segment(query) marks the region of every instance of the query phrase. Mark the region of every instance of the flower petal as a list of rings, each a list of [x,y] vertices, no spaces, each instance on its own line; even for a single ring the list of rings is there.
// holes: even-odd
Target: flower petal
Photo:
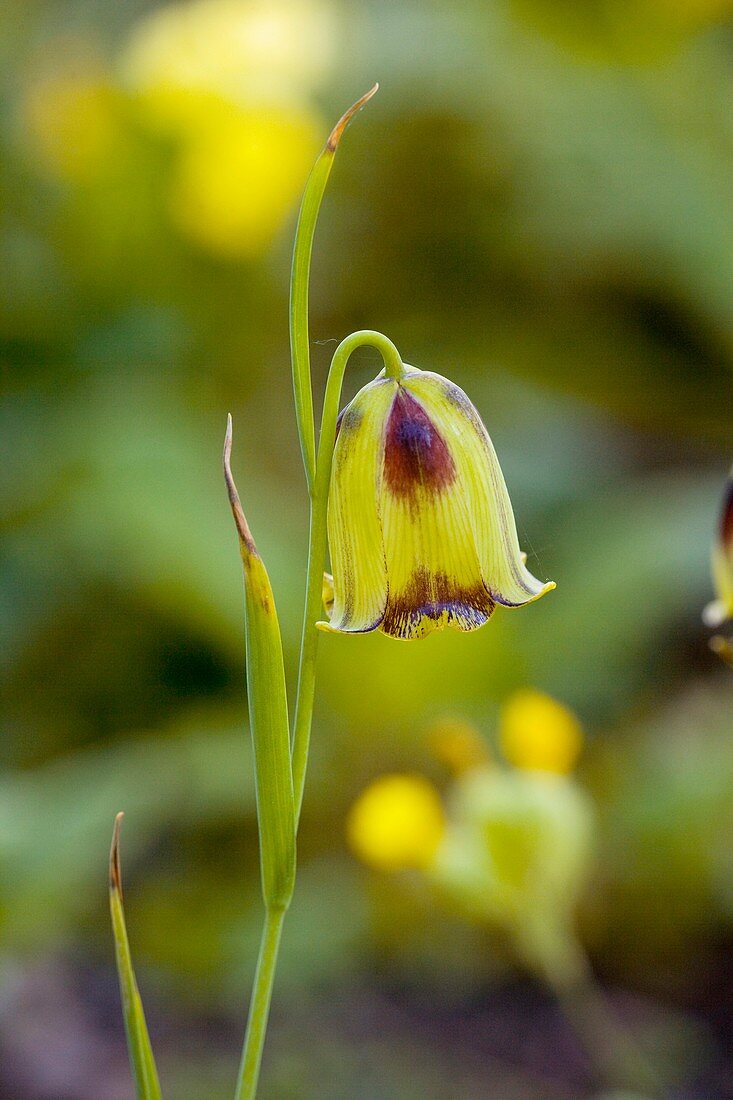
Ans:
[[[487,431],[476,409],[462,389],[433,372],[420,372],[409,378],[408,385],[444,438],[454,460],[457,475],[453,493],[462,498],[471,517],[482,577],[493,599],[504,606],[520,606],[535,600],[555,587],[554,582],[542,583],[527,570],[519,546],[513,510],[499,462]]]
[[[342,414],[334,452],[328,511],[328,531],[333,577],[334,601],[330,621],[317,624],[323,629],[339,632],[367,632],[378,628],[384,615],[387,601],[387,575],[378,509],[378,501],[384,449],[384,429],[396,388],[392,380],[379,378],[360,391]]]
[[[706,625],[716,627],[733,616],[733,470],[726,483],[725,487],[717,537],[712,550],[712,575],[717,599],[704,610],[703,617]]]
[[[392,636],[407,639],[416,638],[449,625],[466,632],[485,624],[495,605],[483,582],[466,495],[457,490],[457,466],[446,440],[414,394],[413,382],[422,372],[407,375],[393,401],[386,427],[383,475],[380,496],[380,510],[389,590],[382,630]]]

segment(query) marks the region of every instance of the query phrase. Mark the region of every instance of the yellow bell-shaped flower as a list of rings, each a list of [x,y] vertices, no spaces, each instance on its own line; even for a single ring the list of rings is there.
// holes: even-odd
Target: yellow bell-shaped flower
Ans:
[[[733,619],[733,471],[732,469],[725,487],[717,537],[714,543],[712,553],[712,575],[717,598],[704,609],[703,616],[704,622],[711,627],[717,627],[729,619]]]
[[[381,630],[394,638],[413,639],[448,626],[467,632],[487,622],[497,603],[514,608],[536,600],[556,585],[538,581],[525,567],[525,557],[520,551],[511,503],[494,448],[477,411],[461,389],[440,375],[406,366],[400,379],[383,374],[361,390],[342,413],[334,453],[328,505],[328,531],[333,577],[334,600],[329,623],[319,624],[322,628],[349,634]]]

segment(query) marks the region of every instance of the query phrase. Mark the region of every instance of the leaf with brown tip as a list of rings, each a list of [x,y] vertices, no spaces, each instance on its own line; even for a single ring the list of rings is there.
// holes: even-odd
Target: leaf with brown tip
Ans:
[[[115,818],[109,865],[109,886],[110,906],[117,964],[129,1056],[138,1100],[162,1100],[157,1071],[150,1042],[143,1008],[132,964],[123,908],[119,843],[121,822],[124,815],[120,812]]]

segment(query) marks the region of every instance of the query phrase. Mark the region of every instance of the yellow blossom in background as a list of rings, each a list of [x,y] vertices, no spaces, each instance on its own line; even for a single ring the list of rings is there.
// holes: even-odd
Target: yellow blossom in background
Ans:
[[[347,839],[354,853],[365,863],[378,869],[395,870],[406,868],[425,868],[430,865],[441,842],[445,827],[444,811],[438,790],[423,776],[404,774],[384,775],[372,783],[360,796],[350,810],[347,821]]]
[[[492,867],[497,885],[512,906],[532,896],[537,902],[565,905],[576,891],[570,888],[578,881],[578,872],[585,864],[588,836],[588,810],[585,796],[573,782],[565,777],[494,769],[474,772],[460,780],[452,792],[451,805],[454,819],[479,832]]]
[[[323,0],[191,0],[158,8],[137,25],[119,62],[125,84],[139,96],[151,121],[164,127],[186,125],[211,96],[227,98],[234,103],[281,102],[296,95],[301,98],[321,84],[330,71],[337,38],[333,6]]]
[[[586,877],[593,836],[593,814],[591,804],[579,786],[569,776],[496,768],[471,771],[457,781],[449,795],[449,824],[429,871],[432,880],[471,920],[484,921],[509,933],[526,961],[545,975],[568,976],[579,963],[573,929],[574,911]]]
[[[100,65],[90,61],[71,60],[68,65],[31,78],[21,107],[22,123],[27,140],[33,152],[46,170],[59,179],[72,183],[88,183],[97,178],[114,158],[121,139],[121,130],[118,113],[119,96]]]
[[[435,757],[455,775],[460,775],[477,767],[487,764],[489,760],[489,752],[487,744],[472,724],[459,718],[446,717],[436,722],[428,732],[428,742]]]
[[[582,747],[582,728],[576,716],[566,707],[548,695],[532,689],[525,689],[514,693],[503,707],[500,718],[499,734],[501,747],[507,760],[518,768],[566,774],[570,772],[576,763]]]
[[[373,782],[356,801],[346,822],[349,845],[362,861],[379,870],[413,869],[424,873],[425,879],[465,918],[507,933],[521,957],[538,973],[559,981],[575,977],[584,967],[574,931],[575,908],[586,880],[594,833],[594,810],[583,789],[569,776],[482,765],[465,772],[448,790],[446,813],[436,788],[421,775],[386,775]]]
[[[313,90],[329,74],[336,36],[332,6],[322,0],[192,0],[160,7],[138,23],[120,59],[119,67],[125,87],[132,93],[142,120],[172,137],[175,153],[168,186],[168,205],[172,221],[184,237],[215,255],[233,259],[257,257],[267,250],[295,207],[322,138],[324,123],[310,101]]]
[[[217,121],[211,119],[208,128],[194,137],[182,150],[170,187],[170,208],[173,221],[186,237],[215,254],[230,258],[253,257],[265,251],[296,205],[319,141],[320,129],[317,117],[306,108],[285,110],[276,108],[241,111],[221,104]]]

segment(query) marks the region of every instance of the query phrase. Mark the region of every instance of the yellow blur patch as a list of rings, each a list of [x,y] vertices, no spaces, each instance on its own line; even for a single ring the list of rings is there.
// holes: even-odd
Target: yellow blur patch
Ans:
[[[243,112],[229,105],[219,104],[218,119],[209,118],[207,129],[194,135],[183,149],[170,192],[170,209],[173,220],[183,234],[198,245],[217,255],[230,258],[256,257],[266,250],[295,207],[319,140],[321,128],[317,116],[304,108],[285,110],[273,108]]]
[[[451,897],[470,919],[485,921],[509,933],[523,957],[546,976],[548,971],[565,979],[576,977],[572,932],[574,909],[586,879],[594,832],[592,804],[572,778],[538,771],[495,768],[474,770],[459,779],[450,794],[451,817],[446,833],[430,871],[431,879]]]
[[[564,774],[570,773],[575,765],[582,747],[583,735],[579,721],[570,710],[548,695],[528,688],[514,694],[505,705],[501,713],[499,734],[502,750],[507,760],[518,768]]]
[[[473,725],[466,721],[458,718],[444,718],[435,723],[428,733],[429,745],[435,757],[455,775],[461,775],[475,768],[486,766],[490,759],[488,746]]]
[[[324,0],[194,0],[188,3],[174,3],[156,9],[136,26],[121,60],[121,69],[126,85],[139,96],[152,123],[163,126],[177,125],[185,115],[185,93],[206,93],[230,99],[234,103],[276,102],[289,92],[308,93],[323,82],[331,69],[337,38],[334,6]]]
[[[381,777],[365,790],[352,807],[347,818],[347,839],[352,850],[364,863],[377,869],[392,870],[411,868],[422,869],[429,866],[440,844],[445,828],[445,818],[440,796],[431,783],[421,776],[393,774]]]
[[[96,66],[73,66],[68,70],[39,78],[28,87],[22,109],[23,119],[30,144],[41,162],[52,175],[71,183],[87,183],[93,181],[113,159],[120,139],[120,128],[117,115],[117,94]]]

